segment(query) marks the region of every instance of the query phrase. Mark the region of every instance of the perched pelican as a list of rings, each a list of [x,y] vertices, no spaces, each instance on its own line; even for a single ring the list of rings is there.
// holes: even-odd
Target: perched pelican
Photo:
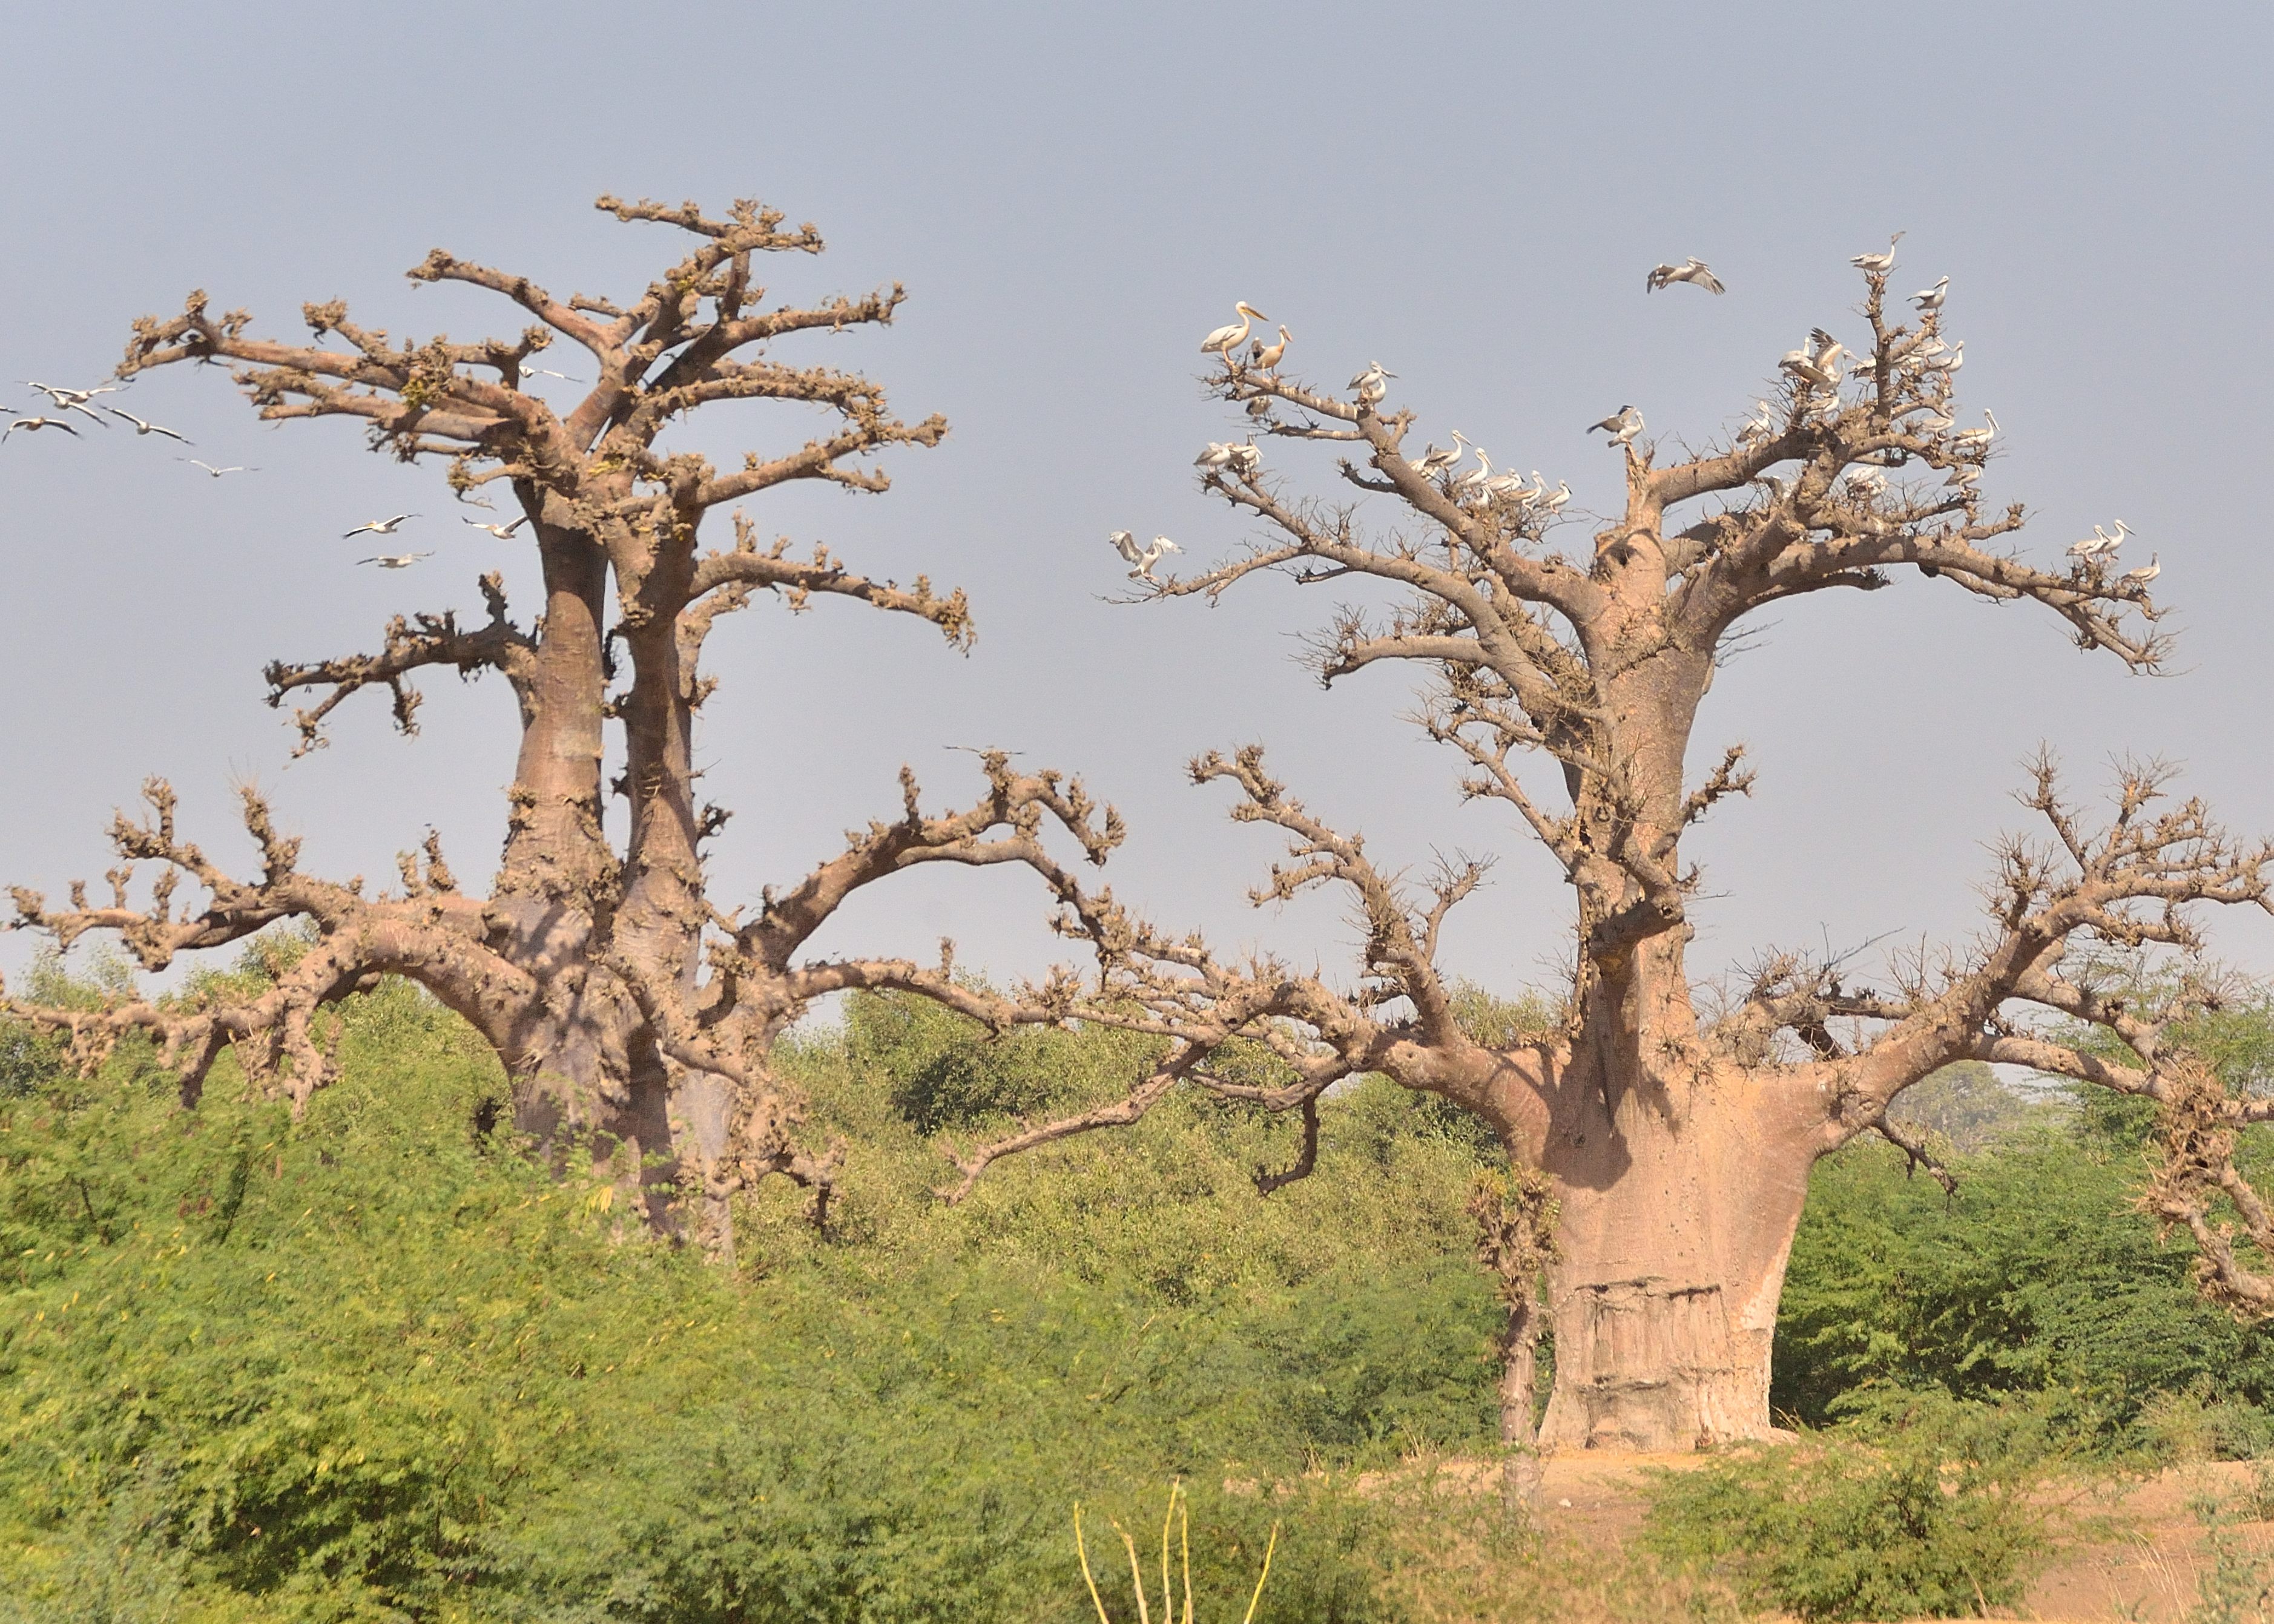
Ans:
[[[1859,255],[1851,258],[1851,264],[1868,274],[1883,275],[1893,269],[1894,263],[1894,246],[1905,233],[1900,230],[1891,236],[1889,250],[1884,252]]]
[[[403,513],[387,519],[368,522],[343,534],[343,538],[350,538],[357,534],[368,532],[381,535],[393,535],[403,523],[410,518],[422,515],[413,513]]]
[[[78,437],[78,430],[61,418],[41,416],[16,416],[4,430],[0,430],[0,442],[18,430],[35,432],[50,428],[61,429],[74,438]]]
[[[2144,587],[2160,575],[2159,555],[2152,553],[2150,563],[2125,572],[2119,579],[2122,582],[2136,587]]]
[[[1250,365],[1260,370],[1270,371],[1276,368],[1292,335],[1283,324],[1277,328],[1279,341],[1276,345],[1266,346],[1257,340],[1251,345]]]
[[[1109,541],[1132,567],[1129,574],[1131,578],[1152,581],[1151,570],[1165,553],[1182,550],[1165,536],[1156,536],[1149,547],[1141,551],[1130,531],[1119,530],[1110,534]]]
[[[1950,277],[1945,274],[1931,287],[1914,294],[1910,299],[1922,314],[1931,314],[1939,312],[1946,297]]]
[[[1980,467],[1969,464],[1957,467],[1952,470],[1943,483],[1947,486],[1970,486],[1979,481],[1983,471]]]
[[[1962,339],[1954,345],[1925,362],[1923,371],[1953,373],[1962,368],[1965,341]]]
[[[1237,323],[1222,327],[1209,333],[1200,346],[1202,353],[1220,354],[1228,366],[1237,365],[1231,353],[1248,339],[1254,320],[1269,320],[1262,313],[1240,300],[1234,307],[1242,319]]]
[[[1261,455],[1250,434],[1244,443],[1229,447],[1228,466],[1232,472],[1243,477],[1250,477],[1261,469]]]
[[[1779,368],[1817,387],[1836,387],[1839,381],[1838,374],[1824,367],[1818,361],[1817,347],[1812,341],[1810,347],[1788,352],[1780,360]]]
[[[1567,480],[1559,480],[1559,490],[1539,500],[1539,505],[1550,515],[1558,512],[1570,500],[1572,494]],[[1533,476],[1535,482],[1544,490],[1544,481],[1535,470]]]
[[[1231,464],[1237,447],[1237,442],[1210,442],[1194,460],[1194,465],[1212,472],[1227,468]]]
[[[194,444],[184,436],[175,431],[144,420],[120,409],[106,407],[105,410],[134,425],[138,436],[146,436],[154,433],[170,438],[186,445]]]
[[[1623,404],[1617,412],[1589,427],[1587,432],[1600,431],[1607,432],[1611,445],[1623,447],[1628,446],[1645,426],[1643,415],[1630,404]]]
[[[258,468],[236,465],[221,467],[207,464],[198,459],[177,459],[187,462],[205,471],[211,477],[217,478],[228,474],[243,471],[260,471]]]
[[[1884,493],[1886,485],[1886,476],[1876,469],[1851,468],[1847,474],[1847,487],[1851,493],[1858,493],[1868,498],[1875,498]]]
[[[499,539],[509,539],[518,528],[528,522],[528,516],[524,515],[506,524],[478,522],[469,517],[463,517],[462,522],[485,530]]]
[[[1462,447],[1467,443],[1460,431],[1453,431],[1451,437],[1454,443],[1450,449],[1441,448],[1433,444],[1428,446],[1420,458],[1409,460],[1409,466],[1425,477],[1432,477],[1443,472],[1459,462],[1466,454]]]
[[[395,570],[408,568],[421,560],[433,556],[433,553],[429,551],[410,553],[373,556],[358,560],[358,564],[375,564],[383,569]]]
[[[1725,293],[1725,288],[1705,262],[1690,256],[1682,267],[1662,264],[1654,267],[1646,276],[1646,292],[1655,292],[1675,282],[1689,282],[1716,295]]]
[[[1472,447],[1479,466],[1453,481],[1453,490],[1460,493],[1472,495],[1481,492],[1494,476],[1488,455],[1481,447]]]
[[[1246,414],[1253,418],[1263,418],[1269,417],[1275,402],[1273,397],[1266,395],[1258,395],[1249,400],[1246,406]]]
[[[1397,375],[1385,371],[1377,361],[1370,362],[1368,368],[1352,379],[1350,386],[1363,404],[1371,405],[1380,402],[1387,394],[1385,380]]]

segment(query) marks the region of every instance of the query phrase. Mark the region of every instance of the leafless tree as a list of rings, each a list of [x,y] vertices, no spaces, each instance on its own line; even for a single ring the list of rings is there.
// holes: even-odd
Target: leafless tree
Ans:
[[[1766,1432],[1770,1344],[1788,1252],[1815,1159],[1874,1129],[1932,1162],[1886,1110],[1903,1088],[1955,1060],[2016,1063],[2163,1101],[2170,1153],[2150,1206],[2197,1237],[2211,1287],[2246,1312],[2274,1312],[2274,1281],[2238,1252],[2219,1211],[2239,1213],[2251,1242],[2274,1244],[2274,1219],[2233,1167],[2233,1132],[2274,1104],[2232,1098],[2170,1036],[2205,984],[2148,1012],[2074,971],[2112,948],[2196,954],[2196,904],[2268,905],[2269,847],[2235,844],[2195,802],[2170,803],[2161,768],[2125,771],[2106,817],[2090,823],[2040,763],[2024,795],[2044,833],[2005,842],[1981,938],[1894,964],[1885,989],[1863,988],[1839,959],[1773,952],[1718,1003],[1684,965],[1697,876],[1681,859],[1683,831],[1754,781],[1737,747],[1698,780],[1684,771],[1697,710],[1745,616],[1818,591],[1877,590],[1903,568],[1992,602],[2024,600],[2061,618],[2082,646],[2151,672],[2166,651],[2146,584],[2090,558],[2045,569],[2007,549],[2023,511],[1985,508],[1977,485],[1992,437],[1954,422],[1952,357],[1938,307],[1908,324],[1887,312],[1883,271],[1866,274],[1870,344],[1850,356],[1825,335],[1785,358],[1772,402],[1726,442],[1661,468],[1648,440],[1624,447],[1625,508],[1576,560],[1553,545],[1561,505],[1544,490],[1419,455],[1378,372],[1335,394],[1227,350],[1211,387],[1266,436],[1337,448],[1348,500],[1302,500],[1258,456],[1211,468],[1202,485],[1258,522],[1261,540],[1245,555],[1152,595],[1216,597],[1254,575],[1389,585],[1404,605],[1384,618],[1341,610],[1315,648],[1327,683],[1386,662],[1412,662],[1426,674],[1419,726],[1459,756],[1467,795],[1502,802],[1548,853],[1577,901],[1576,970],[1561,1028],[1492,1046],[1469,1036],[1436,960],[1446,914],[1479,887],[1482,865],[1459,861],[1414,884],[1310,812],[1267,772],[1260,748],[1197,760],[1193,778],[1231,788],[1235,819],[1280,830],[1292,854],[1254,894],[1259,903],[1333,885],[1353,899],[1365,937],[1359,980],[1345,988],[1267,957],[1235,963],[1117,913],[1068,922],[1077,935],[1110,924],[1109,973],[1079,1012],[1163,1039],[1163,1063],[1124,1101],[958,1154],[967,1185],[998,1156],[1138,1116],[1182,1080],[1306,1116],[1306,1171],[1321,1092],[1352,1073],[1377,1072],[1459,1104],[1495,1129],[1555,1229],[1513,1247],[1511,1355],[1529,1362],[1528,1270],[1544,1268],[1556,1358],[1543,1444],[1655,1450]],[[1237,1036],[1269,1044],[1287,1067],[1284,1086],[1233,1085],[1211,1071],[1208,1056]],[[2133,1064],[2059,1038],[2065,1025],[2120,1040]],[[1527,756],[1552,763],[1548,788],[1530,779]],[[1368,498],[1394,520],[1362,523]]]
[[[363,688],[385,690],[402,733],[416,733],[421,671],[503,678],[522,725],[501,863],[486,897],[462,890],[434,838],[401,858],[399,891],[308,876],[260,795],[245,791],[242,814],[262,856],[257,876],[231,876],[177,831],[175,791],[153,780],[144,819],[117,818],[108,902],[74,883],[65,908],[19,888],[16,922],[65,946],[89,931],[115,931],[147,971],[297,921],[313,946],[259,995],[122,1001],[87,1012],[5,1000],[8,1013],[67,1037],[79,1063],[93,1066],[128,1033],[154,1039],[193,1103],[217,1055],[232,1048],[252,1080],[301,1105],[335,1074],[323,1008],[390,974],[411,978],[474,1025],[506,1064],[519,1127],[554,1147],[586,1141],[645,1181],[647,1217],[731,1253],[733,1192],[779,1173],[828,1199],[837,1152],[800,1141],[801,1101],[767,1064],[773,1039],[817,997],[847,989],[901,989],[997,1024],[1036,1016],[958,983],[946,962],[808,958],[805,946],[850,896],[892,875],[929,863],[1025,866],[1061,898],[1080,894],[1043,839],[1054,824],[1093,862],[1121,838],[1118,818],[1058,772],[1016,773],[1003,753],[983,755],[985,790],[967,808],[930,816],[904,769],[900,809],[745,915],[716,907],[705,891],[704,848],[727,815],[697,799],[695,722],[713,686],[699,658],[718,619],[769,594],[796,612],[833,597],[929,620],[959,647],[973,635],[964,594],[862,577],[820,545],[797,558],[734,510],[731,544],[705,547],[704,523],[717,511],[797,480],[876,493],[890,482],[866,460],[891,447],[936,446],[946,423],[895,418],[880,387],[856,374],[774,358],[797,337],[890,324],[903,290],[768,308],[752,270],[760,255],[821,252],[818,233],[747,200],[716,220],[696,208],[600,199],[603,211],[686,233],[693,246],[635,298],[555,297],[528,278],[435,252],[408,274],[418,283],[461,283],[500,296],[531,320],[516,338],[416,342],[359,326],[339,302],[304,306],[308,344],[254,338],[244,312],[215,314],[197,292],[177,317],[138,320],[119,376],[186,362],[225,365],[267,420],[343,417],[365,424],[373,447],[408,462],[440,458],[460,498],[496,486],[518,503],[543,570],[544,604],[525,623],[512,618],[500,575],[481,577],[482,618],[442,612],[392,620],[378,652],[267,667],[269,703],[294,703],[300,752],[320,746],[333,709]],[[658,443],[697,410],[734,400],[787,402],[827,415],[819,436],[727,470]],[[597,380],[563,413],[524,385],[563,340]],[[609,725],[618,727],[623,775],[603,786]],[[611,832],[606,789],[625,803]]]

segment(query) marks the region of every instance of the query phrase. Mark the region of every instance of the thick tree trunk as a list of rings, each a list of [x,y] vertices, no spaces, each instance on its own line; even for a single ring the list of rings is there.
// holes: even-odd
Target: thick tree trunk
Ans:
[[[1815,1148],[1755,1097],[1743,1071],[1698,1077],[1673,1095],[1653,1083],[1623,1090],[1608,1131],[1575,1126],[1556,1132],[1547,1149],[1560,1204],[1547,1291],[1555,1342],[1555,1380],[1540,1437],[1545,1447],[1679,1451],[1773,1432],[1767,1402],[1771,1347],[1784,1274]]]

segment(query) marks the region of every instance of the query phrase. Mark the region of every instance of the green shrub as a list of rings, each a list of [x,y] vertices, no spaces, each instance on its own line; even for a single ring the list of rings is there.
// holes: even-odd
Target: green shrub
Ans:
[[[1817,1621],[1971,1614],[2013,1603],[2054,1546],[2059,1515],[2042,1492],[2059,1461],[2044,1415],[2016,1406],[1987,1407],[1924,1394],[1896,1396],[1844,1428],[1789,1445],[1747,1447],[1690,1471],[1656,1473],[1645,1543],[1672,1561],[1724,1578],[1749,1602]]]

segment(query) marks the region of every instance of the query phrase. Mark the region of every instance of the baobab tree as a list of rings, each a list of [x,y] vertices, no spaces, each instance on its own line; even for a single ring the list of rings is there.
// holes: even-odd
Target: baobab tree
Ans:
[[[740,503],[798,480],[877,493],[890,481],[866,459],[892,447],[936,446],[946,423],[895,418],[880,387],[859,375],[774,358],[799,335],[889,325],[903,290],[767,309],[752,268],[764,254],[821,252],[819,234],[747,200],[726,214],[601,198],[600,209],[690,235],[693,245],[635,298],[555,297],[528,278],[433,251],[409,276],[495,293],[533,320],[515,338],[414,342],[358,325],[338,302],[305,305],[308,344],[253,337],[245,312],[214,313],[200,291],[175,317],[136,321],[119,375],[184,363],[226,365],[264,419],[344,417],[365,425],[373,447],[411,463],[439,460],[461,500],[508,492],[541,565],[544,601],[532,619],[513,619],[500,575],[482,575],[483,617],[443,611],[391,620],[377,651],[267,667],[269,704],[293,704],[300,752],[319,746],[335,708],[362,689],[384,690],[402,733],[416,733],[421,671],[502,678],[520,717],[502,860],[486,896],[462,890],[435,837],[400,859],[401,890],[381,893],[306,875],[264,799],[246,789],[242,816],[261,853],[259,875],[231,876],[177,831],[174,789],[153,780],[145,819],[116,818],[108,902],[74,883],[64,908],[19,888],[15,923],[65,947],[89,931],[114,931],[146,970],[297,923],[311,944],[268,988],[69,1011],[7,998],[6,1013],[69,1039],[73,1056],[92,1067],[126,1034],[147,1034],[194,1102],[216,1057],[232,1049],[252,1083],[302,1105],[335,1074],[322,1010],[389,974],[414,980],[473,1025],[505,1063],[518,1127],[557,1152],[583,1142],[644,1184],[647,1217],[730,1252],[732,1194],[778,1173],[828,1199],[836,1154],[800,1141],[801,1101],[766,1064],[774,1037],[819,996],[847,989],[901,989],[997,1021],[1005,1011],[937,963],[806,956],[807,944],[851,896],[921,864],[1023,865],[1061,896],[1077,892],[1043,839],[1052,824],[1097,862],[1121,838],[1118,819],[1057,772],[1016,773],[1000,753],[983,756],[986,791],[963,809],[928,816],[905,769],[900,808],[745,915],[715,906],[705,887],[705,848],[727,816],[697,795],[695,724],[713,684],[700,658],[717,621],[768,594],[796,611],[836,598],[928,621],[960,648],[973,636],[965,596],[861,576],[821,546],[794,558],[786,540],[762,546]],[[736,400],[785,402],[827,417],[819,436],[726,470],[660,442],[692,412]],[[556,344],[573,348],[595,380],[564,412],[526,386]],[[706,547],[705,522],[730,509],[732,541]],[[604,784],[612,726],[623,771]]]
[[[2263,1246],[2274,1223],[2229,1156],[2239,1127],[2274,1114],[2274,1101],[2229,1097],[2174,1034],[2218,989],[2191,964],[2202,905],[2268,905],[2269,847],[2232,841],[2195,802],[2171,803],[2161,770],[2127,771],[2099,822],[2073,805],[2043,762],[2024,795],[2044,827],[1999,848],[1988,929],[1977,942],[1900,959],[1874,989],[1838,961],[1776,951],[1720,989],[1695,981],[1685,959],[1696,876],[1682,860],[1683,831],[1755,782],[1738,748],[1700,775],[1688,770],[1693,722],[1736,627],[1763,607],[1832,590],[1875,590],[1904,568],[1984,599],[2027,601],[2063,620],[2081,646],[2150,672],[2166,653],[2147,579],[2114,571],[2098,550],[2043,568],[2011,549],[2024,512],[1986,508],[1977,485],[1995,430],[1959,428],[1939,299],[1890,315],[1886,262],[1864,263],[1870,343],[1852,355],[1825,333],[1785,358],[1773,399],[1727,440],[1663,467],[1630,408],[1601,426],[1623,441],[1625,507],[1576,559],[1555,545],[1562,492],[1419,449],[1378,366],[1331,393],[1226,346],[1211,387],[1270,440],[1338,448],[1347,500],[1303,500],[1264,458],[1231,447],[1203,460],[1203,485],[1259,523],[1252,550],[1195,577],[1158,582],[1154,598],[1216,597],[1254,577],[1388,584],[1404,603],[1385,617],[1340,611],[1314,647],[1325,682],[1398,661],[1425,673],[1419,726],[1458,757],[1465,794],[1500,802],[1545,849],[1576,902],[1575,971],[1562,1025],[1500,1045],[1471,1037],[1436,959],[1447,914],[1478,891],[1482,866],[1464,861],[1412,886],[1269,777],[1260,748],[1199,758],[1192,777],[1234,792],[1233,818],[1283,831],[1292,854],[1254,895],[1259,903],[1333,885],[1354,898],[1366,936],[1357,980],[1344,988],[1268,957],[1236,963],[1102,905],[1065,928],[1110,937],[1110,969],[1077,1012],[1157,1036],[1163,1058],[1125,1099],[956,1154],[968,1186],[998,1157],[1134,1118],[1182,1083],[1302,1115],[1304,1142],[1292,1167],[1257,1176],[1265,1192],[1313,1166],[1321,1092],[1352,1073],[1377,1072],[1472,1111],[1505,1145],[1523,1201],[1480,1213],[1492,1259],[1521,1277],[1540,1271],[1556,1358],[1540,1442],[1654,1450],[1766,1433],[1772,1328],[1812,1163],[1871,1131],[1931,1160],[1887,1110],[1906,1087],[1954,1061],[2015,1064],[2160,1101],[2166,1116],[2167,1162],[2148,1199],[2157,1218],[2194,1231],[2210,1290],[2246,1312],[2274,1312],[2274,1286],[2238,1253],[2223,1208]],[[1511,1441],[1529,1442],[1532,1287],[1513,1278],[1510,1338]],[[2178,991],[2150,1004],[2125,996],[2102,969],[2113,953],[2176,954]],[[1276,1085],[1227,1076],[1209,1058],[1235,1036],[1269,1045],[1287,1069]]]

